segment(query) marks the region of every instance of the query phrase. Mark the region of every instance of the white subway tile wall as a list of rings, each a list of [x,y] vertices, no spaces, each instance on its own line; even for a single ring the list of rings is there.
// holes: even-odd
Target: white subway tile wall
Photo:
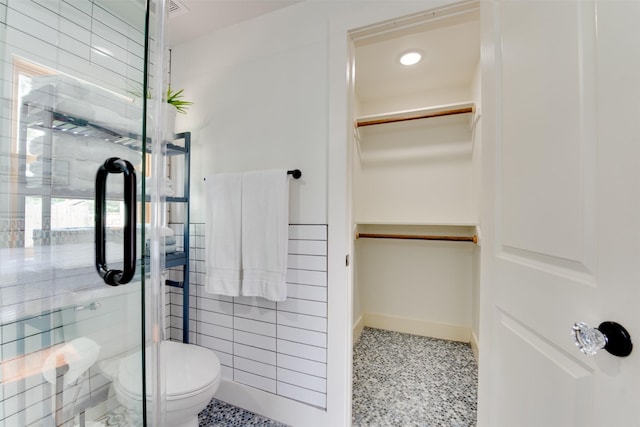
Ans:
[[[139,25],[121,19],[106,9],[105,2],[95,3],[89,0],[32,1],[20,0],[14,1],[0,0],[0,17],[2,52],[1,65],[5,71],[0,82],[4,94],[11,94],[13,60],[17,58],[53,69],[124,95],[130,95],[128,91],[141,90],[144,67],[144,12],[140,10]],[[15,274],[8,274],[6,267],[0,279],[0,299],[2,314],[0,335],[0,426],[32,426],[53,425],[52,413],[55,406],[55,391],[39,369],[27,370],[31,366],[39,367],[53,348],[70,340],[62,331],[62,309],[57,307],[54,289],[64,291],[63,282],[77,282],[83,287],[82,277],[63,276],[58,270],[45,280],[27,270],[16,269]],[[110,382],[92,367],[87,378],[66,388],[63,397],[63,412],[66,421],[88,401],[104,400]],[[25,220],[17,217],[0,218],[0,248],[23,248],[25,235]],[[5,183],[11,182],[16,177],[9,175],[11,160],[8,147],[15,142],[4,132],[0,137],[1,145],[5,148],[0,155],[0,182]],[[0,128],[10,131],[13,105],[9,97],[1,97],[0,102]],[[112,50],[112,56],[99,55],[91,48],[99,45]],[[2,261],[4,267],[15,261],[19,264],[21,259],[6,259]],[[8,206],[6,194],[0,195],[0,205]],[[69,292],[75,289],[68,285]]]
[[[290,225],[288,267],[286,278],[288,294],[286,301],[277,303],[260,298],[246,297],[229,297],[207,293],[204,288],[206,270],[204,256],[204,224],[195,223],[191,225],[190,324],[190,342],[213,349],[221,360],[224,378],[314,406],[326,408],[327,348],[327,225]],[[168,322],[171,340],[182,340],[182,289],[168,288],[170,306]],[[170,224],[177,235],[181,234],[182,224]],[[171,278],[177,280],[179,276],[177,272],[171,272]]]
[[[124,90],[140,90],[142,73],[144,69],[144,11],[140,8],[136,20],[127,22],[116,16],[103,5],[86,0],[62,0],[57,2],[47,1],[13,1],[7,3],[6,22],[8,26],[6,40],[9,49],[22,57],[91,82],[123,94]]]

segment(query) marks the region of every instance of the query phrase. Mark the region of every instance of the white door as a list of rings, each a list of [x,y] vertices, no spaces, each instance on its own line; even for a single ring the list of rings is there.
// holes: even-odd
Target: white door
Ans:
[[[483,181],[485,188],[483,214],[482,314],[480,340],[480,426],[607,426],[640,426],[640,1],[494,1],[482,2],[483,38]],[[615,321],[625,326],[636,346],[629,357],[616,357],[601,349],[594,357],[579,353],[569,333],[575,321],[584,321],[596,327],[603,321]]]

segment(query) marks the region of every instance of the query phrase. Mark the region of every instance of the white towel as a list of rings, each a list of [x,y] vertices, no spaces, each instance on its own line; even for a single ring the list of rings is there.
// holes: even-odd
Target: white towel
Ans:
[[[205,231],[206,247],[205,258],[207,271],[205,289],[211,293],[233,296],[239,296],[241,283],[241,196],[242,174],[216,174],[207,177],[205,183],[205,214],[206,222]]]
[[[59,95],[54,109],[57,112],[77,118],[81,118],[90,121],[95,121],[95,114],[93,106],[85,101],[74,99],[70,99]]]
[[[160,234],[159,232],[160,237],[167,239],[170,238],[175,238],[175,234],[174,230],[169,227],[165,226],[160,226],[159,231],[160,229]],[[150,236],[151,232],[151,225],[149,224],[144,224],[145,228],[145,232],[147,236]]]
[[[161,226],[160,229],[160,236],[163,237],[167,238],[171,237],[175,237],[175,235],[174,230],[166,226]]]
[[[31,80],[32,91],[43,90],[48,90],[47,86],[52,85],[55,95],[64,95],[74,99],[85,98],[89,93],[92,87],[74,78],[59,74],[56,75],[34,76]]]
[[[242,296],[259,296],[274,301],[284,301],[286,297],[286,286],[285,279],[287,264],[288,240],[288,176],[286,170],[270,170],[245,173],[242,177],[242,263],[243,267]]]

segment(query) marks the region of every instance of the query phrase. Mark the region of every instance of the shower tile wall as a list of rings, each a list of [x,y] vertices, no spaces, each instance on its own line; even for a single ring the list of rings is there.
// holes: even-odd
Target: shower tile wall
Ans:
[[[223,377],[227,379],[322,408],[326,408],[327,332],[327,225],[289,225],[289,250],[287,280],[287,301],[277,303],[260,298],[231,297],[209,294],[204,289],[205,270],[204,251],[204,224],[191,224],[190,327],[190,342],[215,350],[223,367]],[[182,290],[170,287],[168,295],[170,302],[170,337],[176,340],[182,340]],[[182,228],[181,223],[172,226],[178,234]]]
[[[86,286],[81,277],[65,278],[61,270],[44,276],[20,267],[22,252],[11,252],[12,248],[23,248],[25,244],[25,222],[20,212],[8,212],[9,196],[16,178],[11,169],[13,158],[9,148],[13,142],[11,134],[12,122],[15,118],[12,114],[13,60],[17,58],[48,67],[117,92],[138,87],[144,63],[144,38],[141,31],[108,11],[102,6],[89,0],[32,1],[20,0],[14,1],[0,0],[0,122],[0,252],[0,303],[1,307],[0,338],[0,426],[30,426],[53,425],[53,420],[49,415],[54,405],[54,392],[40,371],[26,371],[22,368],[31,365],[39,365],[50,347],[62,344],[66,341],[62,328],[62,314],[66,309],[58,299],[51,297],[56,293],[81,292]],[[65,413],[69,413],[73,400],[83,402],[99,391],[107,392],[108,384],[103,376],[93,375],[79,386],[80,391],[70,386],[64,396]],[[93,50],[90,41],[112,49],[113,56],[104,56]],[[74,254],[67,254],[63,245],[59,246],[57,254],[72,259]]]

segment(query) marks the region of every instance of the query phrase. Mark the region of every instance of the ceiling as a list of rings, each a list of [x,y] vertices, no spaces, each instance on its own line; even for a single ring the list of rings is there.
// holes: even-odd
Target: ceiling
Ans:
[[[365,102],[438,89],[467,87],[471,83],[480,55],[480,31],[479,14],[476,9],[450,17],[426,22],[407,28],[380,34],[374,33],[356,41],[356,57],[355,80],[356,94],[361,102]],[[420,50],[424,57],[418,64],[411,66],[403,66],[397,60],[406,51],[415,49]]]
[[[200,36],[274,11],[292,5],[302,0],[175,0],[176,6],[184,6],[185,10],[170,14],[169,23],[169,46],[173,47]]]
[[[356,38],[356,93],[361,102],[370,101],[437,89],[466,87],[470,85],[479,60],[480,28],[478,7],[471,4],[458,7],[455,12],[427,20],[418,20],[404,27],[390,29],[385,25],[362,31]],[[173,47],[208,33],[290,6],[304,0],[170,0],[183,9],[169,15],[169,44]],[[409,67],[399,64],[398,57],[409,49],[417,49],[423,53],[423,60],[416,65]]]

